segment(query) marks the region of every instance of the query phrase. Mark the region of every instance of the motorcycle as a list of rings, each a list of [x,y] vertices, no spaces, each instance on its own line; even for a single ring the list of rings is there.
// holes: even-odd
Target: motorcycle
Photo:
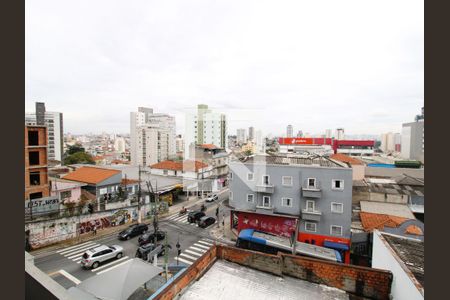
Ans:
[[[179,215],[183,215],[187,213],[187,209],[185,208],[184,208],[180,210]]]

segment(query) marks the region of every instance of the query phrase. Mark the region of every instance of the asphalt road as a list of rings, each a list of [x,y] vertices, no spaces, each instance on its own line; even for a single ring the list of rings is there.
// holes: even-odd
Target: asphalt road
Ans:
[[[68,288],[92,276],[106,272],[118,265],[123,264],[134,257],[138,246],[138,237],[131,238],[130,240],[124,241],[119,240],[116,234],[112,235],[106,236],[87,242],[61,249],[41,253],[35,257],[35,265],[50,276],[64,287]],[[196,225],[187,223],[187,214],[181,216],[178,214],[159,220],[159,229],[166,232],[168,243],[172,247],[168,255],[168,264],[177,264],[177,250],[175,246],[179,240],[181,252],[179,259],[180,264],[190,265],[208,249],[215,240],[210,236],[210,229],[218,226],[217,223],[212,225],[205,229],[200,228]],[[119,245],[124,248],[123,257],[119,260],[115,259],[100,265],[96,270],[83,269],[80,264],[81,256],[87,249],[101,244],[112,245]],[[229,208],[220,204],[228,199],[228,189],[220,194],[217,202],[211,203],[204,203],[207,208],[206,215],[215,217],[216,207],[220,205],[220,209],[219,218],[221,223],[224,213],[227,218],[229,215]],[[164,256],[158,258],[158,265],[164,264]],[[199,209],[201,204],[198,204],[190,210]],[[149,231],[153,231],[153,226],[149,225]]]

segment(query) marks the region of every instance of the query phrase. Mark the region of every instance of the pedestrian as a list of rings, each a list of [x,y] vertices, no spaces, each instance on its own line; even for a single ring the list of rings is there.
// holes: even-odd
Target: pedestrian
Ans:
[[[225,216],[223,213],[223,217],[222,222],[223,227],[225,227]]]
[[[97,228],[95,224],[94,223],[93,230],[93,235],[96,235],[97,231]]]

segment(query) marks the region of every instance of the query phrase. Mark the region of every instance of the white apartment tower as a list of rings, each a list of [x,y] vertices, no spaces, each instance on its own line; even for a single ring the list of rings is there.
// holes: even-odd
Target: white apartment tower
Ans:
[[[253,142],[255,141],[255,131],[254,127],[249,127],[248,132],[248,139]]]
[[[292,125],[288,125],[287,128],[287,136],[288,138],[293,137],[293,127]]]
[[[146,166],[165,160],[172,158],[176,155],[176,147],[175,143],[176,133],[176,127],[175,118],[166,114],[154,113],[152,108],[139,107],[137,112],[130,112],[130,146],[131,164]]]
[[[334,137],[338,140],[344,140],[345,137],[344,130],[343,128],[338,128],[336,131],[336,137]]]
[[[239,144],[243,144],[246,143],[247,139],[246,133],[246,129],[244,128],[240,128],[242,129],[237,129],[237,141]]]

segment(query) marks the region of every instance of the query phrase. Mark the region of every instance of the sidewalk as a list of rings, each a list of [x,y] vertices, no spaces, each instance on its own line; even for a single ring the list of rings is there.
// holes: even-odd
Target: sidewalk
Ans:
[[[211,229],[210,233],[211,237],[220,241],[227,244],[231,244],[234,245],[237,239],[236,235],[231,231],[230,226],[230,217],[228,216],[229,217],[225,217],[225,226],[222,226],[222,219],[220,219],[219,226],[219,227],[215,224],[213,229]]]

